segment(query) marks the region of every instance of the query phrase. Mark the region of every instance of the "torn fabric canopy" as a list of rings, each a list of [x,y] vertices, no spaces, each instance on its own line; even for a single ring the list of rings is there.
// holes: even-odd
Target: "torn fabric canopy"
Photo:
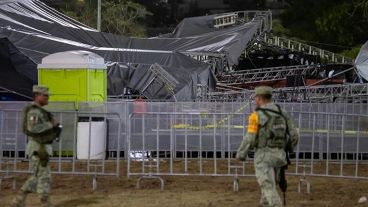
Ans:
[[[366,80],[368,81],[368,40],[362,47],[355,61],[355,64],[359,74],[362,77]]]

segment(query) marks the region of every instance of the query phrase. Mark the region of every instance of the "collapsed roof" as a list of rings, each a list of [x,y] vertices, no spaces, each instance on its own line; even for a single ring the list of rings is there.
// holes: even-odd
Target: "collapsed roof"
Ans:
[[[124,88],[128,87],[139,91],[151,99],[171,99],[175,94],[174,100],[188,100],[194,97],[197,84],[206,85],[211,91],[215,86],[215,78],[210,65],[190,58],[188,54],[197,52],[201,53],[224,54],[226,60],[229,65],[237,64],[238,59],[250,42],[264,26],[263,17],[258,16],[250,21],[221,29],[215,28],[212,20],[215,16],[209,16],[185,19],[181,22],[173,33],[159,37],[143,39],[125,37],[107,33],[99,32],[62,14],[38,0],[8,0],[0,4],[0,38],[6,38],[24,55],[37,64],[41,63],[42,58],[53,53],[71,50],[87,50],[98,54],[103,57],[108,64],[108,95],[120,95]],[[161,84],[148,84],[156,79],[160,79],[160,74],[169,74],[175,83],[172,91],[165,91],[166,77],[161,77]],[[153,64],[157,64],[162,72],[158,74],[153,73],[150,69]],[[17,87],[13,86],[8,89],[18,91]],[[31,73],[35,72],[34,68],[30,68]]]

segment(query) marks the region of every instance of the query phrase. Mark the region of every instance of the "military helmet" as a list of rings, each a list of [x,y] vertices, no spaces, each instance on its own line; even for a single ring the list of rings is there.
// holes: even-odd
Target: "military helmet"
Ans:
[[[48,87],[41,85],[34,85],[33,88],[33,93],[38,93],[46,95],[50,95],[49,92],[49,91]]]
[[[255,93],[256,97],[258,95],[271,95],[272,97],[272,88],[268,86],[258,86],[260,87],[256,87],[255,89]]]

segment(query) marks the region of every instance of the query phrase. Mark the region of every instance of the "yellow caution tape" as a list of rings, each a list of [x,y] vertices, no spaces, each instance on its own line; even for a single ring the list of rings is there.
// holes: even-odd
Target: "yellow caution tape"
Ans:
[[[236,125],[229,125],[231,126],[225,125],[225,122],[234,117],[234,114],[240,113],[242,111],[248,106],[249,106],[250,103],[247,103],[241,107],[233,113],[224,118],[220,120],[215,124],[202,126],[203,127],[198,126],[194,126],[187,124],[176,124],[172,126],[172,128],[177,129],[187,129],[194,130],[205,129],[222,128],[229,128],[227,127],[241,129],[245,127],[246,126]],[[208,114],[206,113],[202,112],[199,114],[203,117],[204,117]]]
[[[202,126],[195,126],[188,124],[176,124],[171,127],[174,129],[184,129],[193,130],[208,129],[221,128],[225,128],[242,129],[247,128],[247,126],[237,125],[225,125],[225,122],[234,117],[235,114],[239,113],[244,110],[248,105],[249,107],[249,102],[241,107],[233,113],[224,118],[220,120],[215,124],[208,124],[201,127]],[[340,133],[341,135],[341,130],[335,130],[319,129],[315,129],[314,132],[317,133],[329,133],[336,134]],[[360,134],[368,134],[368,132],[366,131],[344,130],[344,135],[354,135],[359,133]],[[311,129],[301,129],[300,133],[301,132],[313,132],[313,130]],[[203,117],[206,117],[207,113],[202,112],[199,114]],[[298,127],[297,130],[299,130]]]

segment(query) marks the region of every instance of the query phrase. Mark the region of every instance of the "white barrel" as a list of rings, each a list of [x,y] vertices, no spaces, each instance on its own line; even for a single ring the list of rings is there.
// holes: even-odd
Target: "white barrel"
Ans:
[[[102,121],[93,121],[91,122],[78,122],[77,135],[77,159],[90,159],[94,160],[99,159],[105,159],[106,143],[106,135],[107,127],[106,122]],[[91,136],[90,134],[91,131]]]

